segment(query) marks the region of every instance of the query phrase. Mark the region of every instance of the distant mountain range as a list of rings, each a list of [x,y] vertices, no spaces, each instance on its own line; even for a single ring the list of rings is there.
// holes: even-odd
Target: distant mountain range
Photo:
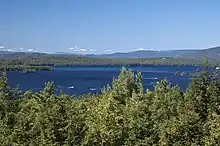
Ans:
[[[122,58],[131,58],[135,59],[140,58],[164,58],[168,57],[181,58],[200,59],[202,59],[207,56],[209,59],[213,59],[216,60],[216,59],[220,60],[220,47],[215,47],[213,48],[206,49],[200,50],[173,50],[155,51],[150,51],[146,50],[136,51],[125,53],[115,53],[111,54],[93,55],[87,55],[88,57],[109,58],[113,58],[117,59]]]
[[[121,59],[126,59],[131,58],[129,59],[148,58],[164,58],[169,57],[180,58],[199,59],[203,59],[207,56],[209,59],[216,60],[220,60],[220,47],[213,47],[213,48],[198,50],[170,50],[158,51],[146,50],[136,51],[125,53],[121,53],[103,54],[99,55],[93,54],[82,55],[78,54],[73,54],[64,52],[60,52],[50,55],[67,55],[82,56],[96,58],[102,58]],[[44,53],[28,52],[14,52],[2,51],[1,53],[0,51],[0,56],[19,56],[24,55],[33,56],[38,55],[36,56],[43,55],[49,55]]]
[[[196,52],[196,50],[174,50],[158,51],[154,51],[143,50],[139,51],[135,51],[126,53],[119,53],[121,52],[117,53],[110,54],[94,55],[85,55],[89,57],[107,58],[113,58],[117,59],[124,58],[131,58],[135,59],[140,58],[153,58],[170,57],[182,57],[189,53],[189,54],[193,52]]]

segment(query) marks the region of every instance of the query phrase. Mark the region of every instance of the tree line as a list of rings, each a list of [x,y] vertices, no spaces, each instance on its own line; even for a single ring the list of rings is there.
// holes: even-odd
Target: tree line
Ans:
[[[0,65],[0,70],[3,71],[3,70],[10,71],[21,71],[25,73],[35,72],[40,71],[53,71],[54,69],[52,67],[48,66],[37,66],[21,65],[2,65],[1,67]]]
[[[105,66],[118,65],[122,66],[131,65],[183,65],[190,65],[199,66],[203,65],[203,60],[198,60],[179,58],[151,58],[145,59],[147,58],[139,59],[116,59],[96,58],[92,58],[83,56],[63,55],[50,55],[46,54],[48,55],[43,55],[29,56],[25,55],[21,56],[16,56],[0,57],[0,67],[4,68],[10,66],[15,68],[16,70],[16,66],[19,66],[33,68],[33,66],[37,66],[42,69],[45,65],[48,69],[49,67],[60,66],[72,66],[91,65],[101,65]],[[217,66],[220,62],[212,60],[210,60],[210,65],[215,66]]]
[[[77,145],[94,146],[131,146],[135,145],[140,146],[162,145],[166,146],[175,145],[173,146],[190,145],[205,145],[209,146],[220,145],[220,86],[219,73],[208,70],[200,73],[197,77],[193,79],[186,92],[182,92],[178,86],[173,85],[167,80],[160,81],[155,87],[153,91],[144,91],[142,83],[142,76],[141,72],[135,73],[130,70],[123,68],[119,76],[113,80],[112,84],[104,87],[101,94],[90,94],[78,97],[67,95],[61,92],[59,95],[54,94],[54,89],[55,85],[51,82],[46,83],[44,89],[39,92],[26,91],[22,93],[18,88],[14,89],[8,86],[7,72],[3,71],[0,81],[0,143],[5,146],[18,145],[29,145],[33,146],[44,145],[60,145],[73,146]]]

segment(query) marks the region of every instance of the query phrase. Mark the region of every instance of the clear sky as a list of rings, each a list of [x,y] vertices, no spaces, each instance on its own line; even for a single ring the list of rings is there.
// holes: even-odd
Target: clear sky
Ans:
[[[198,49],[211,47],[220,45],[220,0],[0,0],[0,48],[9,48],[13,50],[33,51],[34,50],[42,52],[71,52],[84,53],[104,53],[117,52],[121,51],[126,52],[141,49],[165,50],[170,49]]]

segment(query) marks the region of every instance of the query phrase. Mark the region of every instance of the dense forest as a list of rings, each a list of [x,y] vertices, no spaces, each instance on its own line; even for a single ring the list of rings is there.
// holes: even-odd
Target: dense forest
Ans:
[[[46,83],[43,91],[39,92],[31,92],[33,91],[22,92],[18,89],[13,89],[8,86],[7,72],[3,71],[1,76],[0,83],[0,142],[2,146],[21,145],[29,145],[33,146],[44,145],[50,146],[59,145],[64,145],[69,146],[80,145],[91,146],[95,145],[99,146],[119,146],[123,145],[130,146],[137,145],[141,146],[162,145],[168,146],[173,145],[205,145],[209,146],[220,145],[220,82],[218,72],[211,71],[207,69],[194,78],[184,94],[179,87],[171,84],[166,80],[160,81],[155,87],[154,91],[143,90],[141,73],[134,73],[130,70],[123,68],[119,76],[113,80],[112,84],[103,88],[102,94],[90,94],[78,97],[68,95],[61,93],[58,95],[54,94],[54,89],[55,85],[51,82]]]
[[[22,70],[26,68],[36,70],[52,70],[52,67],[57,66],[71,66],[92,65],[101,65],[105,66],[118,65],[122,66],[133,65],[194,65],[196,66],[203,65],[203,60],[196,60],[180,58],[164,58],[132,59],[116,59],[96,58],[92,58],[83,56],[63,55],[53,55],[45,54],[43,55],[30,55],[12,56],[0,57],[0,69],[5,68],[9,71],[12,70]],[[220,62],[215,60],[209,60],[210,65],[215,66],[217,66]]]

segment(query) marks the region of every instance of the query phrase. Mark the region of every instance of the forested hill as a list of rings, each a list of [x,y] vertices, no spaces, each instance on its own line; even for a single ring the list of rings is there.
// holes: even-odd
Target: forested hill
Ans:
[[[25,65],[31,69],[30,65],[31,66],[43,66],[39,68],[42,68],[44,66],[62,66],[85,65],[203,65],[205,57],[208,57],[209,63],[214,66],[219,66],[220,62],[220,47],[215,47],[217,48],[213,48],[202,50],[184,50],[162,51],[138,51],[127,53],[118,53],[106,55],[84,55],[64,54],[66,53],[58,54],[50,54],[33,52],[10,52],[4,51],[0,52],[0,68],[6,66],[11,68],[15,67],[25,68]],[[171,55],[173,57],[167,57]],[[46,69],[49,70],[49,68]]]
[[[13,67],[22,66],[65,66],[86,65],[121,65],[119,66],[126,65],[192,65],[196,66],[205,64],[204,63],[204,58],[200,59],[196,59],[176,58],[159,58],[139,59],[119,59],[99,58],[94,58],[82,56],[62,55],[50,55],[46,54],[42,55],[36,55],[35,53],[35,56],[31,55],[24,55],[14,56],[0,57],[0,67],[4,67],[15,66]],[[219,66],[220,62],[220,60],[209,60],[210,65],[215,66]]]

